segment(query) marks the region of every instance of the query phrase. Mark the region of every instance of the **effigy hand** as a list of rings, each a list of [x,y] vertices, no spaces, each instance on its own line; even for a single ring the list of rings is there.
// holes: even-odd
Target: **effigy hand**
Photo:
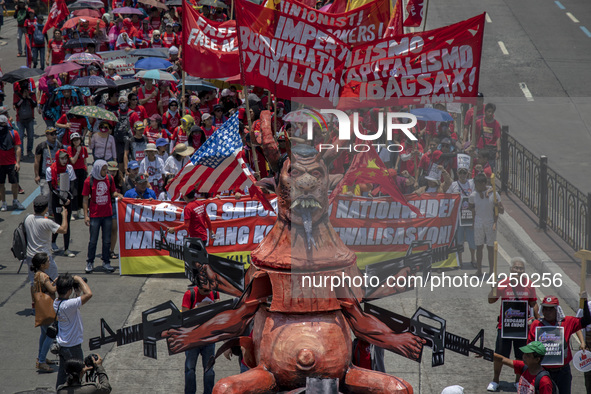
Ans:
[[[413,360],[417,360],[421,353],[423,347],[426,342],[426,340],[419,337],[409,332],[405,332],[407,333],[398,334],[396,338],[398,343],[397,349],[397,353],[398,353],[408,358]]]
[[[193,332],[197,326],[188,328],[182,327],[174,329],[170,329],[162,333],[162,338],[167,338],[168,347],[171,353],[179,353],[183,351],[187,350],[192,347],[191,345],[199,338],[193,338]]]

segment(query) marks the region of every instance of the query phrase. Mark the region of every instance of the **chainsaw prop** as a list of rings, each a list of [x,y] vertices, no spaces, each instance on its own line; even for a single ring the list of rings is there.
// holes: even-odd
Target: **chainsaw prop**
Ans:
[[[232,346],[242,346],[244,362],[252,369],[241,374],[221,379],[214,387],[214,393],[274,392],[299,389],[311,383],[310,378],[327,380],[329,386],[338,379],[339,392],[356,393],[413,393],[410,384],[393,376],[351,365],[352,347],[351,331],[360,339],[413,360],[420,362],[425,345],[433,349],[432,366],[443,365],[445,348],[464,355],[473,352],[492,362],[493,351],[483,347],[483,330],[472,341],[446,332],[445,320],[421,308],[410,319],[366,303],[364,308],[360,303],[377,296],[370,291],[344,285],[338,288],[305,286],[306,278],[317,275],[358,277],[362,275],[356,263],[356,255],[344,245],[328,219],[329,164],[313,147],[302,144],[291,147],[291,156],[281,156],[269,126],[262,128],[262,147],[269,165],[275,174],[278,214],[274,227],[251,254],[251,266],[245,274],[242,264],[208,254],[201,240],[185,238],[183,246],[169,245],[163,236],[156,246],[184,260],[187,276],[200,287],[222,291],[237,298],[180,313],[171,301],[143,312],[141,324],[114,331],[101,319],[101,336],[90,340],[91,351],[107,343],[125,344],[143,340],[145,356],[156,357],[155,345],[157,340],[166,338],[170,354],[176,354],[192,348],[221,341],[227,341],[218,351],[216,357]],[[410,254],[413,247],[426,245],[411,245],[408,256],[369,266],[365,272],[381,278],[387,275],[400,276],[429,271],[432,263],[447,256],[448,251],[430,250]],[[150,315],[170,309],[170,316],[150,320]],[[252,321],[252,337],[243,336]],[[268,111],[262,111],[262,118],[271,116]],[[434,321],[434,325],[427,325],[426,320]]]

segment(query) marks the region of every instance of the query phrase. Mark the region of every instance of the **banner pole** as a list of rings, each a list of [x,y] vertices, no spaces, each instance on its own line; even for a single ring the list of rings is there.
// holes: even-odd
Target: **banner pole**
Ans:
[[[244,84],[245,95],[246,113],[250,137],[250,145],[252,153],[252,158],[254,162],[255,170],[255,178],[260,179],[260,173],[257,154],[256,147],[254,139],[255,135],[252,129],[252,120],[250,114],[250,109],[248,97],[249,93],[248,92],[248,85]]]
[[[186,73],[183,67],[182,74],[182,114],[184,115],[186,107],[186,103],[185,92],[186,94],[185,81]]]
[[[232,0],[231,3],[230,18],[231,21],[233,18],[234,4],[234,0]]]
[[[429,0],[425,0],[426,2],[424,9],[425,10],[424,14],[423,23],[423,33],[426,29],[427,18],[428,12]]]
[[[493,297],[497,298],[497,287],[496,283],[497,273],[498,250],[498,243],[496,240],[494,243],[493,269],[494,280],[493,283],[495,283],[493,289]]]

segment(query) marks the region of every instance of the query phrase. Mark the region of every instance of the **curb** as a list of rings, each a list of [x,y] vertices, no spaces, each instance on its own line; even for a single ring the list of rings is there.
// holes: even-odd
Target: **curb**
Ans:
[[[513,245],[522,255],[525,260],[541,273],[550,273],[553,278],[556,273],[560,275],[563,281],[562,286],[555,288],[558,296],[563,299],[569,306],[572,310],[577,311],[579,307],[579,295],[577,291],[579,285],[566,275],[562,269],[555,263],[550,258],[531,238],[521,226],[509,215],[499,215],[498,225],[498,229]]]

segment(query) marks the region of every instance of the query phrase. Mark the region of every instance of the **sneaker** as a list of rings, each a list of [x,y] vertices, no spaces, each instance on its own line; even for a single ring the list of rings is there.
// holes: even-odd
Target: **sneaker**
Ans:
[[[111,273],[115,271],[115,268],[113,267],[108,263],[107,264],[103,264],[103,269],[108,272]]]
[[[7,206],[6,202],[2,202],[1,206],[0,211],[7,211]]]
[[[75,254],[69,250],[65,250],[64,252],[64,256],[71,257],[75,257]]]
[[[55,253],[59,252],[60,248],[58,247],[56,243],[52,243],[52,252]]]
[[[42,373],[49,373],[54,372],[56,371],[52,368],[46,363],[38,363],[37,370]]]
[[[88,274],[92,273],[94,271],[94,267],[93,263],[87,263],[86,267],[85,272]]]
[[[78,219],[84,219],[84,213],[83,209],[79,209],[78,212]]]
[[[20,186],[19,189],[19,194],[25,194],[24,188],[23,190]]]
[[[72,214],[70,218],[71,221],[75,221],[76,219],[76,215],[74,214]]]
[[[25,210],[26,208],[16,199],[14,200],[13,201],[13,208],[17,210]]]
[[[494,382],[490,382],[487,388],[487,391],[493,392],[497,392],[499,388],[499,383]]]
[[[56,340],[54,340],[50,348],[50,352],[55,355],[58,355],[60,350],[60,347]]]

